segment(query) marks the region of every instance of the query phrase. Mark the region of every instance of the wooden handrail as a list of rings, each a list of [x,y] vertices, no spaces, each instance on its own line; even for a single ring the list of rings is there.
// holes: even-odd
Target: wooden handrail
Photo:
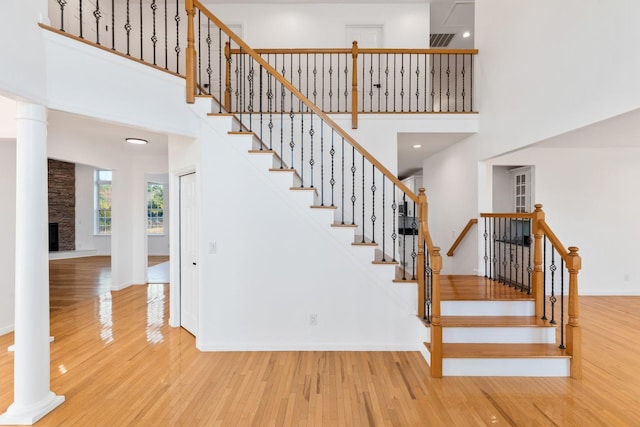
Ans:
[[[193,0],[193,6],[197,8],[226,34],[246,52],[280,83],[302,102],[308,109],[312,111],[328,125],[332,128],[372,164],[381,172],[413,201],[418,203],[418,196],[412,191],[384,166],[352,137],[336,123],[316,105],[297,89],[286,79],[279,74],[273,67],[254,50],[250,47],[201,3],[199,0]],[[195,79],[194,73],[187,75],[187,79]],[[189,14],[188,25],[193,25],[193,20]]]
[[[545,221],[544,219],[539,222],[539,226],[542,230],[544,235],[545,235],[552,245],[561,256],[563,258],[564,262],[568,264],[570,261],[569,252],[560,241],[558,238]]]
[[[476,225],[478,221],[477,218],[473,218],[468,221],[468,222],[464,228],[447,253],[447,256],[453,256],[456,249],[470,230],[475,223]]]
[[[529,219],[533,218],[533,213],[522,212],[520,213],[481,213],[480,216],[482,218],[508,218],[525,219]]]
[[[377,54],[395,53],[414,54],[469,54],[474,55],[478,54],[478,49],[421,49],[399,48],[358,48],[358,53]],[[352,48],[264,48],[253,50],[259,54],[348,54],[353,52]],[[232,49],[230,53],[235,54],[246,53],[243,49]]]

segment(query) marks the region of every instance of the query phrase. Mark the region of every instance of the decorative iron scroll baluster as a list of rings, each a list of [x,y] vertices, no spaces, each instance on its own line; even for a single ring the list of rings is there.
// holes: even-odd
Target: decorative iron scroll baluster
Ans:
[[[365,226],[366,222],[365,221],[365,158],[366,157],[362,156],[362,209],[362,243],[365,243]]]
[[[291,100],[290,113],[289,115],[291,123],[290,137],[290,141],[289,145],[290,147],[291,161],[291,168],[293,168],[294,162],[294,148],[296,144],[295,145],[294,136],[294,119],[293,102],[293,98],[292,100],[293,95],[291,95]]]
[[[235,92],[236,98],[236,110],[239,114],[239,119],[240,123],[243,123],[242,117],[243,111],[243,85],[244,81],[243,76],[243,56],[242,47],[239,48],[239,54],[236,58],[236,66],[235,70],[236,78],[236,88]]]
[[[247,77],[249,85],[249,90],[248,107],[247,107],[249,114],[249,130],[252,131],[252,127],[253,119],[252,120],[254,109],[254,97],[255,93],[254,90],[254,83],[255,85],[254,78],[255,74],[254,67],[254,61],[250,60],[249,65],[249,69]]]
[[[324,206],[324,121],[325,120],[321,119],[320,126],[320,163],[321,181],[320,179],[321,187],[321,206]]]
[[[408,109],[407,111],[411,112],[411,79],[412,59],[412,55],[408,53],[409,61],[409,72],[407,73],[408,77],[408,104]]]
[[[463,55],[463,64],[461,72],[462,80],[462,89],[461,93],[462,103],[462,111],[465,112],[465,87],[466,89],[465,83],[466,63],[466,55]]]
[[[419,56],[416,56],[416,68],[415,72],[416,76],[416,90],[415,94],[416,100],[416,107],[415,111],[419,113],[419,105],[420,89],[419,85],[420,81],[420,73]]]
[[[564,295],[564,274],[565,270],[564,265],[564,260],[565,259],[561,258],[560,269],[561,292],[560,293],[560,314],[561,318],[560,323],[560,342],[559,349],[566,349],[564,340],[565,332],[564,312],[565,314]]]
[[[393,69],[394,70],[393,77],[393,94],[394,92],[393,101],[393,112],[396,112],[396,86],[397,74],[395,70],[397,70],[397,54],[394,53],[393,56],[394,60],[394,64]]]
[[[325,62],[326,54],[322,54],[322,74],[321,72],[322,79],[322,97],[321,102],[323,112],[324,111],[326,111],[324,106],[325,104]]]
[[[493,254],[492,262],[493,268],[493,273],[491,276],[492,279],[495,280],[497,275],[499,275],[498,270],[499,266],[498,261],[500,257],[495,255],[499,252],[499,245],[496,251],[497,240],[496,225],[496,219],[493,217],[491,223],[492,227],[492,232]]]
[[[63,33],[65,31],[64,28],[64,9],[67,3],[67,0],[57,0],[58,3],[60,7],[60,29]],[[112,0],[112,12],[113,10],[113,1],[115,0]],[[113,12],[111,16],[114,16]]]
[[[181,50],[179,42],[180,37],[179,30],[180,17],[179,13],[180,7],[179,0],[176,0],[176,13],[174,19],[176,23],[176,45],[174,51],[175,49],[176,55],[176,73],[180,74],[179,73],[180,55]]]
[[[212,95],[213,94],[212,87],[212,75],[213,71],[211,65],[211,46],[212,42],[210,26],[211,23],[209,19],[207,19],[207,36],[206,40],[207,46],[207,69],[206,67],[208,89],[208,93]],[[261,75],[261,84],[262,82],[262,73]],[[260,136],[262,140],[262,135],[260,135]],[[221,74],[220,72],[217,74]],[[262,112],[262,106],[261,109]]]
[[[99,22],[102,15],[102,11],[100,9],[99,4],[99,0],[96,0],[96,7],[94,11],[93,10],[93,15],[96,21],[96,44],[100,46],[100,26]]]
[[[352,175],[352,194],[351,198],[352,206],[352,225],[355,225],[355,204],[356,200],[355,191],[355,174],[356,170],[355,163],[355,149],[352,145],[352,165],[351,169]]]
[[[386,263],[386,244],[385,246],[386,240],[386,217],[385,213],[386,209],[386,179],[384,174],[382,174],[382,192],[383,190],[382,197],[382,261]]]
[[[317,106],[317,55],[315,52],[313,58],[314,58],[313,79],[313,101]]]
[[[143,0],[140,0],[139,4],[140,24],[140,60],[144,60],[143,49]]]
[[[392,257],[392,262],[396,262],[396,254],[397,244],[396,246],[397,234],[396,220],[397,216],[396,214],[397,209],[396,196],[397,191],[396,189],[396,185],[394,182],[393,187],[392,195],[393,199],[391,207],[392,207],[392,234],[391,234],[393,250]]]
[[[385,79],[385,111],[388,112],[389,110],[389,99],[388,101],[389,95],[389,64],[389,55],[387,52],[386,57]]]
[[[424,242],[425,264],[425,279],[424,283],[425,289],[425,320],[429,323],[431,323],[432,293],[433,291],[432,284],[432,270],[430,264],[430,256],[426,242]]]
[[[153,47],[153,64],[156,65],[156,45],[158,40],[156,32],[156,15],[157,7],[156,0],[152,0],[150,7],[152,11],[152,20],[153,24],[152,29],[152,35],[151,39]],[[198,10],[198,19],[199,27],[198,31],[199,43],[200,41],[200,26],[201,12],[202,11]],[[200,48],[198,52],[200,54]]]
[[[314,136],[315,132],[313,127],[314,113],[311,111],[309,137],[310,135],[310,158],[309,162],[310,168],[310,187],[314,189],[314,163],[315,165],[314,156]]]
[[[273,100],[274,96],[273,87],[273,77],[271,74],[267,74],[267,95],[268,109],[269,119],[268,126],[269,132],[269,145],[270,149],[272,148],[273,130],[274,126],[273,119]],[[280,141],[281,145],[280,149],[281,157],[281,161],[280,168],[283,169],[283,161],[282,159],[284,155],[283,148],[283,139],[281,135]],[[280,124],[281,132],[282,136],[283,121],[282,119]],[[262,147],[262,143],[260,146]]]
[[[348,91],[349,86],[348,83],[348,69],[349,59],[348,54],[345,54],[345,66],[344,70],[345,86],[344,94],[345,100],[345,112],[349,111],[349,107],[348,96],[349,92]]]
[[[506,244],[507,240],[507,227],[506,218],[502,218],[502,241],[505,242],[503,252],[503,283],[507,283],[510,287],[510,282],[507,281],[508,277],[507,276],[507,267],[509,263],[507,260],[511,253],[507,254],[508,249]]]
[[[412,213],[413,211],[411,227],[412,235],[412,250],[411,254],[412,262],[412,280],[416,280],[416,260],[417,256],[416,247],[416,235],[418,234],[418,230],[417,226],[416,217],[417,210],[416,209],[416,204],[417,203],[413,202],[413,208]]]
[[[532,273],[533,269],[531,263],[531,259],[532,255],[531,244],[530,247],[528,259],[528,264],[527,271],[528,275],[527,294],[531,294],[531,287]]]
[[[372,183],[371,187],[372,197],[372,213],[371,217],[372,227],[372,238],[371,242],[376,244],[375,239],[375,224],[376,220],[375,211],[375,195],[376,191],[375,180],[375,167],[372,163]]]
[[[489,252],[488,241],[488,235],[487,226],[488,220],[485,216],[484,221],[484,231],[483,235],[484,241],[484,257],[483,257],[485,265],[485,273],[484,277],[486,278],[488,277],[487,272],[488,274],[488,261],[489,257],[488,250]]]
[[[542,266],[543,270],[543,301],[546,297],[546,283],[547,285],[546,276],[546,254],[547,238],[545,234],[543,237],[543,262]],[[543,305],[543,315],[541,319],[543,320],[547,320],[546,312],[547,308],[546,301]]]
[[[331,177],[330,181],[331,189],[331,207],[335,206],[334,201],[334,188],[335,184],[334,171],[334,160],[335,152],[334,143],[335,129],[332,128],[331,141],[331,148],[330,152],[331,160]],[[344,203],[343,205],[342,204],[344,210]]]
[[[441,112],[443,111],[442,104],[442,91],[443,87],[442,78],[442,70],[443,66],[442,61],[442,54],[438,54],[439,58],[439,96],[439,107],[438,111]]]
[[[509,248],[509,255],[508,253],[509,261],[509,267],[508,271],[509,279],[508,277],[509,283],[509,287],[515,287],[515,282],[513,276],[512,278],[513,266],[513,243],[512,228],[510,223],[506,223],[509,225],[508,228],[509,237],[508,235],[509,244],[508,242]],[[507,222],[506,218],[504,222]]]
[[[427,82],[428,80],[427,74],[428,70],[427,66],[427,62],[429,55],[425,53],[424,58],[424,68],[425,72],[424,85],[424,104],[423,111],[425,112],[429,111],[428,102]]]
[[[337,66],[336,79],[337,87],[336,91],[337,105],[337,112],[340,112],[340,74],[341,70],[340,61],[340,54],[336,54],[337,60]]]
[[[345,149],[344,145],[345,145],[344,137],[342,137],[341,159],[341,192],[342,190],[341,199],[341,224],[344,225],[345,223],[344,219],[345,217],[345,206],[346,208],[345,201]]]
[[[407,254],[406,245],[407,221],[408,217],[407,216],[407,208],[406,193],[403,193],[402,200],[402,204],[403,210],[399,213],[402,215],[403,219],[401,226],[402,230],[402,247],[403,249],[401,255],[401,265],[403,266],[402,271],[402,280],[406,280],[406,267],[408,266],[406,258],[406,252]]]
[[[378,73],[377,86],[378,92],[377,90],[378,96],[378,103],[376,111],[380,113],[381,105],[381,92],[380,88],[381,76],[381,55],[379,54],[377,55],[378,59]]]
[[[126,22],[124,26],[126,33],[126,41],[127,39],[126,47],[127,45],[126,54],[130,56],[130,34],[132,27],[130,21],[130,0],[126,0]]]
[[[222,64],[222,58],[223,54],[222,45],[222,30],[220,27],[218,30],[218,80],[219,88],[218,86],[219,98],[218,102],[219,108],[219,113],[222,113],[222,105],[224,101],[222,94],[222,69],[223,71]],[[270,80],[270,74],[269,77]]]
[[[371,55],[368,55],[370,59],[369,78],[370,79],[369,86],[369,92],[370,104],[369,111],[373,113],[373,94],[374,96],[373,87],[373,77],[374,73],[373,62],[373,54],[369,54]],[[362,111],[365,111],[364,92],[363,90],[363,102]],[[366,56],[367,55],[363,55],[363,66]],[[363,76],[364,78],[364,73]]]
[[[551,251],[551,263],[549,267],[551,278],[551,294],[549,300],[551,304],[550,310],[551,312],[551,317],[550,324],[556,324],[557,322],[555,319],[555,305],[557,301],[555,294],[555,273],[557,268],[555,264],[555,250],[552,246]]]
[[[447,54],[447,67],[446,71],[447,81],[447,89],[446,93],[447,101],[447,111],[449,112],[451,111],[450,106],[450,94],[451,96],[450,87],[450,76],[451,72],[450,67],[450,56],[451,55]]]
[[[333,75],[333,64],[332,66],[333,59],[333,55],[330,54],[329,57],[330,61],[329,62],[329,71],[328,69],[329,77],[329,93],[328,91],[329,99],[329,112],[333,112],[333,105],[332,101],[333,89],[332,91],[333,81],[332,77]]]
[[[401,54],[401,59],[400,78],[401,82],[400,101],[400,111],[404,113],[404,93],[405,95],[404,86],[404,76],[405,72],[404,63],[404,54]]]
[[[115,0],[111,0],[111,18],[112,16],[111,23],[111,32],[112,50],[115,50]]]
[[[473,111],[473,57],[472,55],[468,55],[468,56],[470,60],[470,88],[470,98],[469,111]]]
[[[455,68],[454,89],[455,94],[454,99],[454,109],[457,113],[458,109],[458,56],[460,56],[456,54],[455,59],[454,70]]]
[[[300,152],[300,162],[301,168],[300,173],[301,179],[301,183],[300,187],[304,187],[304,132],[304,114],[300,113],[301,121],[301,131]],[[299,107],[299,110],[301,110],[301,107]]]
[[[79,0],[79,37],[83,39],[83,0]],[[128,10],[128,4],[129,0],[127,0],[127,12]]]
[[[435,73],[436,73],[435,69],[435,65],[436,55],[434,55],[433,54],[431,63],[432,65],[430,73],[431,75],[431,103],[430,110],[435,113]]]
[[[309,82],[309,53],[306,53],[305,58],[306,56],[306,67],[305,71],[306,79],[305,95],[308,99],[309,97],[309,87],[310,89]],[[308,107],[307,106],[307,111],[309,111]]]

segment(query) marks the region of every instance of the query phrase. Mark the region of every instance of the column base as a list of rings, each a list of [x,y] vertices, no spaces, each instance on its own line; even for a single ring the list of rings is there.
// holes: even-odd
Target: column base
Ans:
[[[5,413],[0,414],[0,425],[32,425],[42,418],[65,401],[65,397],[56,395],[51,391],[46,398],[36,404],[19,407],[17,407],[15,403],[11,404]]]

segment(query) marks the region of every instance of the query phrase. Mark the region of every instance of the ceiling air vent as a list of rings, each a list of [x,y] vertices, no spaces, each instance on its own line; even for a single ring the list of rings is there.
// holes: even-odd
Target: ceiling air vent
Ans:
[[[442,33],[438,34],[430,34],[430,48],[443,48],[448,46],[455,34],[449,33]]]

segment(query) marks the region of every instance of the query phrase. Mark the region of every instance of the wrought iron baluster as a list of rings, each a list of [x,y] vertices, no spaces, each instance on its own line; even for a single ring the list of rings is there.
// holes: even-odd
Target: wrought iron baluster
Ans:
[[[336,91],[337,107],[337,112],[340,112],[340,69],[341,71],[340,62],[340,54],[337,54],[337,66],[336,79],[337,87]]]
[[[222,104],[224,101],[222,94],[222,76],[223,72],[222,61],[223,52],[222,45],[222,29],[218,27],[218,65],[219,95],[218,103],[219,107],[219,113],[222,113]]]
[[[329,111],[333,113],[333,105],[332,101],[333,89],[332,91],[333,81],[332,77],[333,75],[333,56],[334,55],[330,54],[329,59],[330,59],[329,64],[329,93],[328,91],[329,99]]]
[[[454,89],[455,93],[454,100],[454,111],[458,113],[458,59],[459,55],[455,54],[455,70]]]
[[[102,15],[102,11],[100,10],[99,1],[100,0],[96,0],[96,7],[94,11],[93,10],[93,15],[96,21],[96,44],[100,46],[100,26],[99,22]]]
[[[326,54],[322,54],[322,74],[321,72],[322,80],[322,97],[321,102],[323,112],[324,111],[326,111],[324,106],[325,98],[325,62]]]
[[[435,73],[436,73],[435,69],[436,55],[432,55],[431,68],[430,75],[431,73],[431,90],[430,94],[431,96],[431,102],[430,111],[435,112]]]
[[[111,17],[112,17],[111,21],[112,25],[111,28],[112,50],[115,50],[115,0],[111,0]]]
[[[342,192],[341,197],[341,224],[344,225],[345,223],[344,219],[345,215],[345,206],[346,208],[345,199],[345,149],[344,145],[345,145],[344,137],[342,137],[341,160],[341,188]]]
[[[416,242],[416,236],[418,233],[416,218],[416,204],[414,201],[413,203],[411,231],[412,229],[412,251],[411,255],[412,259],[412,280],[416,280],[416,262],[417,254],[416,247],[417,249]]]
[[[565,327],[564,316],[565,312],[564,297],[564,275],[565,271],[564,264],[564,260],[565,259],[561,258],[560,267],[560,279],[561,283],[560,304],[560,313],[561,317],[560,326],[560,342],[559,349],[565,349]]]
[[[157,7],[156,0],[152,0],[150,7],[152,11],[152,35],[151,39],[153,48],[153,64],[157,66],[156,59],[156,46],[158,38],[157,39],[156,24],[156,15]],[[202,11],[198,10],[198,20],[199,26],[198,33],[199,43],[200,41],[200,28],[201,12]],[[198,52],[199,58],[200,56],[200,52]]]
[[[247,107],[249,114],[249,130],[252,131],[253,116],[254,108],[254,97],[255,93],[254,88],[255,81],[254,80],[255,75],[254,62],[250,55],[246,55],[249,62],[249,69],[247,78],[249,85],[249,90],[248,107]]]
[[[499,246],[497,240],[498,235],[496,232],[496,218],[491,218],[492,236],[493,251],[492,264],[492,274],[491,278],[495,281],[498,275],[499,277],[499,271],[498,273],[499,266],[498,262],[499,258]]]
[[[369,54],[371,55],[368,55],[370,59],[370,64],[369,73],[370,85],[369,83],[370,88],[369,92],[370,104],[369,111],[373,113],[373,94],[374,96],[373,87],[373,77],[374,73],[373,62],[373,54]],[[364,90],[363,92],[363,103],[362,110],[365,111],[364,96]],[[367,56],[363,55],[363,66],[366,57]]]
[[[404,63],[404,54],[401,54],[401,59],[400,78],[401,82],[400,101],[400,111],[404,113],[404,93],[405,95],[404,86],[404,76],[405,72]]]
[[[556,310],[555,307],[557,300],[555,296],[555,273],[557,268],[555,264],[555,250],[552,245],[551,250],[551,263],[549,267],[550,274],[551,278],[551,294],[549,300],[551,304],[550,311],[551,309],[551,317],[550,324],[556,324],[557,322],[555,319]]]
[[[314,189],[314,166],[315,162],[314,157],[314,135],[315,133],[313,125],[314,119],[314,114],[312,110],[310,118],[310,128],[309,132],[310,140],[310,158],[309,162],[310,168],[310,187]]]
[[[273,100],[274,96],[273,87],[273,77],[269,72],[267,75],[267,95],[268,109],[269,121],[267,126],[269,130],[269,145],[270,149],[272,148],[273,130],[274,126],[273,119]],[[281,156],[281,161],[280,168],[283,169],[283,162],[282,158],[284,154],[282,146],[283,145],[282,136],[280,140],[281,144],[281,148],[280,152]],[[281,120],[280,126],[282,135],[283,119]],[[260,144],[261,149],[263,144]]]
[[[508,272],[509,276],[509,287],[514,287],[515,289],[515,281],[512,274],[514,269],[513,254],[513,240],[511,222],[508,223],[509,243],[509,268]],[[505,222],[507,221],[505,218]]]
[[[335,206],[334,201],[334,188],[335,184],[334,171],[334,158],[335,154],[334,141],[335,131],[332,127],[331,142],[331,147],[330,151],[331,161],[331,177],[330,181],[331,189],[331,207]],[[343,203],[342,208],[344,208],[344,204]]]
[[[489,257],[488,250],[489,252],[488,242],[487,219],[485,216],[484,221],[484,230],[483,234],[484,242],[484,257],[483,257],[485,265],[485,273],[484,277],[487,278],[488,276],[488,261]]]
[[[291,127],[290,140],[289,147],[290,145],[291,163],[291,168],[294,168],[294,148],[296,144],[295,145],[294,136],[294,117],[295,117],[293,109],[293,95],[291,92],[290,107],[290,112],[289,117],[290,115]]]
[[[198,8],[197,39],[198,43],[197,54],[197,58],[198,62],[197,67],[198,71],[197,88],[199,94],[202,94],[202,90],[201,57],[202,57],[201,50],[201,12]],[[154,62],[155,60],[155,47],[154,49]]]
[[[382,192],[383,190],[382,197],[382,262],[386,262],[386,216],[385,214],[386,210],[386,186],[385,175],[381,173],[382,177]]]
[[[306,58],[306,68],[305,70],[306,80],[305,95],[308,99],[309,97],[309,53],[307,53],[305,54]],[[309,111],[309,109],[307,106],[307,111]]]
[[[207,66],[206,71],[208,78],[207,77],[208,89],[208,93],[213,95],[212,86],[212,75],[213,71],[211,65],[211,50],[212,40],[210,26],[211,22],[207,17],[207,36],[206,40],[207,46]]]
[[[531,242],[529,245],[528,260],[528,268],[527,266],[528,279],[527,294],[531,295],[531,287],[532,273],[533,269],[531,264],[532,250]]]
[[[181,48],[179,42],[180,37],[179,30],[179,24],[181,19],[179,14],[180,6],[179,0],[176,0],[176,13],[174,17],[174,19],[176,23],[176,45],[174,51],[175,49],[176,55],[176,73],[180,74],[179,73],[180,56]]]
[[[411,112],[411,92],[412,94],[411,85],[411,80],[412,60],[412,55],[408,53],[409,61],[409,72],[407,73],[408,79],[408,105],[408,109],[407,111]]]
[[[264,72],[262,63],[259,67],[259,112],[260,116],[259,120],[260,124],[260,131],[259,135],[260,141],[264,141],[263,136],[263,115],[264,117],[263,110],[263,72]],[[282,150],[279,154],[279,157],[282,158],[283,152],[282,154]],[[270,150],[272,147],[270,143]],[[264,144],[260,144],[261,146]]]
[[[389,112],[389,99],[388,101],[389,95],[389,55],[387,52],[386,57],[385,79],[385,112]]]
[[[366,225],[365,218],[365,159],[363,155],[362,158],[362,191],[361,195],[362,201],[362,243],[365,243],[365,223]]]
[[[393,250],[392,255],[392,262],[396,262],[396,251],[397,247],[396,243],[397,237],[397,229],[396,224],[397,214],[396,216],[397,211],[396,194],[397,192],[395,182],[393,185],[392,195],[393,201],[391,206],[392,208],[392,234],[391,234]]]
[[[470,103],[469,112],[473,111],[473,55],[469,55],[470,61]]]
[[[140,25],[140,60],[144,60],[143,49],[143,0],[140,0],[139,5],[140,21],[139,19]]]
[[[450,73],[451,75],[450,66],[450,55],[448,54],[446,55],[447,59],[447,67],[446,71],[447,85],[446,98],[447,96],[447,111],[449,112],[451,111],[450,106]]]
[[[67,3],[67,0],[57,0],[58,3],[60,7],[60,31],[65,32],[64,27],[64,9]],[[112,0],[112,11],[113,11],[113,2],[115,0]],[[113,12],[112,13],[112,16],[114,16]]]
[[[543,238],[543,262],[542,266],[543,270],[543,300],[546,300],[546,291],[547,284],[546,277],[546,252],[547,240],[546,233]],[[543,305],[543,315],[541,319],[543,320],[547,320],[547,314],[546,316],[547,306],[546,301]]]
[[[356,200],[355,191],[355,174],[356,170],[355,163],[355,149],[352,145],[352,165],[351,169],[352,175],[352,194],[351,198],[352,206],[352,225],[355,225],[355,203],[357,199]]]
[[[381,76],[381,54],[377,54],[378,62],[378,77],[377,82],[378,80],[377,86],[378,92],[377,90],[378,96],[378,103],[376,111],[380,113],[381,105],[381,92],[380,88]]]
[[[426,275],[424,283],[425,289],[425,314],[427,322],[431,323],[432,294],[433,293],[432,274],[432,270],[430,264],[430,254],[427,246],[425,241],[424,244],[424,250],[426,263],[425,267],[425,271]]]
[[[127,40],[126,46],[127,46],[126,50],[126,54],[130,56],[130,34],[132,27],[130,21],[130,0],[126,0],[126,22],[124,26],[126,33],[126,42]]]
[[[415,94],[416,100],[416,107],[415,111],[419,113],[419,104],[420,90],[419,85],[420,71],[419,56],[416,56],[416,68],[415,72],[416,76],[416,90]]]
[[[324,121],[325,120],[321,119],[320,126],[320,158],[321,186],[321,206],[324,206]]]
[[[462,100],[462,111],[464,112],[466,111],[465,102],[466,87],[465,84],[466,64],[466,55],[464,55],[463,58],[463,64],[461,72],[462,80],[462,90],[461,94]]]
[[[301,171],[300,169],[301,183],[300,187],[304,187],[304,114],[300,112],[301,122],[301,132],[300,151],[301,155],[300,159]],[[301,110],[301,102],[300,100],[299,105],[299,110]]]
[[[439,74],[439,95],[438,93],[439,99],[439,107],[438,111],[441,112],[443,111],[442,104],[442,91],[443,87],[442,80],[442,70],[443,66],[442,61],[442,54],[438,54],[439,58],[439,70],[438,68]]]
[[[83,0],[79,0],[79,37],[84,39],[83,34]],[[127,0],[127,8],[128,4],[129,0]],[[127,9],[128,12],[128,8]]]
[[[400,214],[404,217],[401,225],[402,229],[402,246],[403,248],[401,256],[401,265],[403,266],[402,271],[402,280],[406,280],[406,269],[407,265],[406,254],[406,244],[407,222],[408,217],[407,214],[407,208],[406,193],[403,192],[402,200],[403,212]]]
[[[396,73],[397,67],[397,54],[394,53],[393,56],[394,60],[394,64],[393,69],[394,70],[393,77],[393,112],[396,112],[396,97],[397,99],[396,93],[396,89],[397,71]]]
[[[167,0],[164,0],[164,30],[165,62],[165,69],[168,70],[168,13]],[[222,67],[220,67],[220,70],[222,70]],[[222,100],[222,97],[220,97],[220,100]],[[220,49],[221,51],[221,46]]]
[[[317,72],[318,74],[317,67],[317,55],[315,52],[313,58],[314,58],[313,79],[313,101],[317,106]]]
[[[375,195],[376,191],[375,178],[375,167],[372,163],[372,183],[371,187],[372,197],[372,213],[371,217],[372,227],[372,238],[371,242],[376,244],[375,237],[375,227],[376,219],[377,219],[375,215]],[[363,158],[364,160],[364,155]]]
[[[345,86],[344,94],[345,100],[345,112],[349,111],[348,95],[349,91],[348,78],[348,70],[349,58],[348,54],[345,53],[345,68],[344,68]]]
[[[427,74],[428,70],[427,65],[427,61],[429,56],[428,54],[424,54],[424,68],[425,72],[424,85],[424,107],[423,111],[425,112],[429,111],[428,104],[428,100],[427,81],[428,81]]]

